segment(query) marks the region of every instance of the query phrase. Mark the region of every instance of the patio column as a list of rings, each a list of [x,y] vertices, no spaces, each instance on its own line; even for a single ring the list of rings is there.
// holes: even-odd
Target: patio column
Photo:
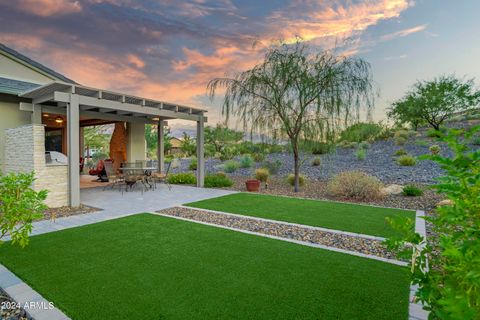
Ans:
[[[70,94],[70,103],[67,104],[67,138],[68,162],[69,166],[68,170],[69,174],[69,190],[70,206],[75,207],[80,205],[80,183],[79,160],[80,155],[79,152],[79,134],[80,130],[79,123],[80,119],[79,114],[79,97],[75,94]]]
[[[202,114],[197,122],[197,133],[196,144],[197,150],[196,148],[197,154],[197,187],[203,187],[204,185],[205,168],[204,153],[204,118]]]
[[[32,104],[33,112],[32,110],[31,120],[32,124],[42,124],[42,106],[38,104]]]
[[[161,173],[164,172],[164,157],[165,159],[164,150],[164,133],[165,121],[159,120],[158,123],[158,128],[157,132],[158,136],[157,143],[157,154],[158,166],[157,170]]]

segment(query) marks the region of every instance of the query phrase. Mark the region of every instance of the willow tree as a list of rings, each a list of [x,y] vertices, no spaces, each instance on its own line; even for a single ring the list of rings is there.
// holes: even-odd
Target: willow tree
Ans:
[[[207,88],[212,101],[218,88],[225,88],[222,111],[227,120],[232,116],[243,122],[244,126],[261,131],[280,130],[290,142],[294,159],[294,186],[296,193],[299,189],[300,158],[299,141],[317,139],[324,128],[340,125],[339,121],[328,122],[332,119],[348,122],[351,118],[358,118],[361,108],[371,109],[373,98],[372,78],[370,65],[362,59],[337,55],[330,51],[315,52],[301,41],[291,45],[283,43],[268,48],[264,57],[264,61],[249,70],[237,73],[230,77],[217,78],[210,81]]]

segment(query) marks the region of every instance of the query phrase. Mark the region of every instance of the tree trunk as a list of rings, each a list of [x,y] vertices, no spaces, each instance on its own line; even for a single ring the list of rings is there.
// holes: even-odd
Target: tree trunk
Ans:
[[[294,192],[298,192],[299,190],[299,171],[300,167],[299,154],[298,146],[297,142],[293,142],[292,147],[293,145],[294,161]]]

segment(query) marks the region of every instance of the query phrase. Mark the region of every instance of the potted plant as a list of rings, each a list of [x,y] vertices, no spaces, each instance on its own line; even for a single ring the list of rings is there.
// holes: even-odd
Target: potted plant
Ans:
[[[247,191],[252,192],[258,192],[260,187],[260,181],[255,179],[250,179],[245,182],[246,183],[246,187]]]

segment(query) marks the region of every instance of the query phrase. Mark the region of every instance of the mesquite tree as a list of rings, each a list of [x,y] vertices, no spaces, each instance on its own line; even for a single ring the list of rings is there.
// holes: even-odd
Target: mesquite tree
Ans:
[[[422,123],[427,123],[436,130],[439,130],[444,121],[453,116],[455,112],[464,111],[477,106],[480,100],[480,92],[475,87],[473,79],[464,81],[452,75],[435,78],[431,81],[418,81],[408,93],[404,97],[399,100],[394,102],[387,115],[400,124],[406,123],[410,123],[415,127]]]
[[[270,47],[266,53],[263,62],[246,71],[238,73],[231,77],[217,78],[210,81],[207,87],[212,100],[218,87],[226,88],[222,111],[228,120],[230,115],[236,116],[245,126],[257,131],[281,131],[290,142],[294,159],[294,186],[296,193],[299,189],[300,154],[299,141],[318,139],[330,119],[342,120],[338,122],[328,123],[329,129],[333,125],[349,121],[353,118],[358,118],[361,107],[371,108],[373,100],[372,78],[370,65],[360,58],[339,56],[330,51],[315,52],[304,43],[298,42],[292,45],[282,44]]]

